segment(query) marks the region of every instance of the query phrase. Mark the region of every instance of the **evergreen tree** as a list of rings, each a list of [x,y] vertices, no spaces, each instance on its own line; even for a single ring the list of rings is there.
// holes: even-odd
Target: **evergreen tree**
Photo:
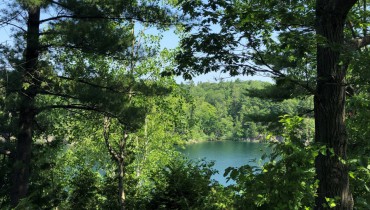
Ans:
[[[133,37],[130,30],[134,27],[131,20],[137,20],[150,25],[162,24],[167,25],[172,24],[171,12],[167,7],[157,2],[115,1],[86,1],[64,0],[59,1],[39,0],[9,1],[2,12],[1,21],[3,27],[13,28],[14,45],[2,45],[1,52],[3,63],[2,85],[5,89],[5,101],[13,103],[11,120],[16,122],[17,126],[12,136],[16,136],[16,144],[15,149],[10,156],[14,164],[12,168],[10,196],[13,207],[17,206],[20,200],[28,195],[32,147],[37,126],[37,118],[41,113],[54,109],[68,109],[97,111],[118,119],[137,120],[135,123],[129,122],[133,129],[140,125],[140,120],[131,118],[133,112],[140,113],[138,108],[125,109],[131,93],[129,92],[134,80],[129,74],[125,74],[119,63],[131,59],[140,59],[130,57],[130,50]],[[143,83],[136,83],[140,90],[151,89]],[[136,48],[140,53],[140,58],[149,54]],[[120,62],[106,62],[107,60]],[[142,112],[141,117],[146,114]]]

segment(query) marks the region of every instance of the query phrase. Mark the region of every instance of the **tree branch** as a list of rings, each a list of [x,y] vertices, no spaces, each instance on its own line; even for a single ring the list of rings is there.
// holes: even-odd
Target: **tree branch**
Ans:
[[[78,99],[80,98],[71,95],[60,93],[56,93],[45,90],[40,90],[38,93],[42,95],[48,95],[57,96],[65,98],[74,99]]]
[[[86,20],[90,19],[103,20],[112,20],[116,21],[123,20],[133,20],[138,21],[144,23],[159,24],[167,26],[175,25],[172,23],[164,23],[154,20],[146,20],[142,18],[136,17],[125,16],[123,17],[112,17],[99,15],[95,16],[87,16],[69,15],[59,15],[57,16],[56,16],[40,20],[40,23],[42,23],[55,20],[64,19],[62,18],[71,19],[75,19]]]
[[[98,107],[81,104],[55,104],[57,105],[52,105],[41,107],[36,110],[36,114],[38,114],[44,111],[54,109],[73,109],[90,111],[94,111],[100,113],[104,113],[105,115],[117,118],[117,116],[107,111],[103,110],[102,110]]]
[[[252,45],[251,45],[253,50],[257,53],[258,58],[257,59],[264,65],[271,70],[266,70],[270,73],[281,78],[286,78],[293,83],[303,88],[309,92],[309,93],[314,94],[317,92],[307,84],[302,84],[300,81],[286,77],[288,76],[275,69],[270,65],[266,62],[264,58],[258,49]],[[246,36],[249,42],[253,43],[253,41],[251,37],[250,36]]]
[[[356,38],[351,40],[351,48],[355,49],[359,49],[368,46],[366,45],[370,45],[370,36],[364,36],[366,37]]]
[[[4,25],[8,25],[13,26],[23,31],[24,32],[28,31],[23,28],[15,24],[11,23],[12,21],[17,19],[18,15],[21,15],[21,11],[18,12],[9,17],[8,19],[0,20],[0,26]]]
[[[0,148],[0,154],[7,155],[8,157],[11,153],[11,151],[9,150],[5,150],[7,149]]]
[[[62,18],[71,19],[99,19],[114,20],[118,21],[119,20],[133,20],[138,21],[143,23],[160,24],[164,26],[171,26],[175,25],[175,24],[171,22],[169,23],[165,23],[161,22],[156,19],[146,20],[144,18],[127,16],[119,17],[121,16],[111,17],[102,15],[90,16],[69,15],[68,15],[67,14],[63,15],[59,15],[41,20],[40,19],[40,23],[42,23],[55,20],[64,19]],[[59,6],[62,8],[66,9],[73,12],[73,8],[71,8],[66,5],[62,4],[59,2],[53,0],[49,0],[49,2]],[[141,14],[141,11],[137,11],[138,14]]]
[[[347,21],[347,24],[346,24],[350,30],[352,35],[352,38],[355,39],[356,39],[357,35],[355,30],[354,29],[353,25],[351,21]]]
[[[71,81],[75,81],[81,83],[94,87],[108,90],[112,92],[117,93],[128,94],[129,92],[129,90],[124,91],[120,91],[116,89],[119,87],[109,86],[111,87],[107,86],[104,86],[89,82],[82,79],[75,79],[68,77],[62,76],[58,76],[58,78]]]
[[[119,162],[121,159],[120,155],[113,149],[109,141],[109,137],[110,131],[109,133],[110,127],[110,118],[108,117],[104,117],[103,135],[105,142],[106,145],[109,153],[115,160]]]

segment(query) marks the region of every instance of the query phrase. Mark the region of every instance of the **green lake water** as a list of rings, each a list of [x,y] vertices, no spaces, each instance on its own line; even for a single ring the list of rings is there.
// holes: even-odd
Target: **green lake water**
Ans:
[[[261,163],[260,159],[262,155],[270,150],[270,148],[267,148],[267,144],[249,142],[231,141],[216,141],[210,142],[206,142],[196,143],[187,145],[181,152],[191,159],[196,160],[206,158],[206,160],[211,161],[211,160],[215,161],[214,169],[218,170],[218,174],[214,175],[212,178],[218,181],[225,186],[234,183],[232,180],[226,183],[226,178],[223,176],[225,169],[231,166],[234,167],[239,167],[247,164],[257,166]]]

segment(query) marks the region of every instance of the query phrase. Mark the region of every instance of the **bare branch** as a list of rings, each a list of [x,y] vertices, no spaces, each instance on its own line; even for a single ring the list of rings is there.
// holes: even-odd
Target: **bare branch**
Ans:
[[[0,22],[0,24],[9,25],[19,29],[24,32],[27,32],[25,29],[19,26],[9,22],[4,23],[3,21],[1,24]]]
[[[26,30],[19,26],[12,23],[11,22],[17,19],[18,15],[20,15],[23,13],[20,11],[16,13],[15,13],[9,17],[9,15],[7,18],[0,20],[0,26],[4,25],[8,25],[13,26],[23,31],[24,32],[26,32]]]

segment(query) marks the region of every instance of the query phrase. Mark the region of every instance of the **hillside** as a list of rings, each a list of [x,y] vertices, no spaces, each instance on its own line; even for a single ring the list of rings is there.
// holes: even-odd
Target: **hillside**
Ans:
[[[277,134],[281,126],[279,122],[280,116],[287,115],[300,115],[308,113],[313,109],[313,105],[312,98],[296,98],[279,101],[276,100],[253,97],[253,92],[257,90],[260,92],[268,89],[272,84],[267,82],[255,81],[245,81],[237,80],[232,82],[208,83],[200,83],[196,84],[192,83],[186,84],[182,84],[182,88],[188,93],[187,98],[191,105],[186,108],[188,123],[188,132],[190,139],[201,140],[263,140],[263,137],[269,134]]]

